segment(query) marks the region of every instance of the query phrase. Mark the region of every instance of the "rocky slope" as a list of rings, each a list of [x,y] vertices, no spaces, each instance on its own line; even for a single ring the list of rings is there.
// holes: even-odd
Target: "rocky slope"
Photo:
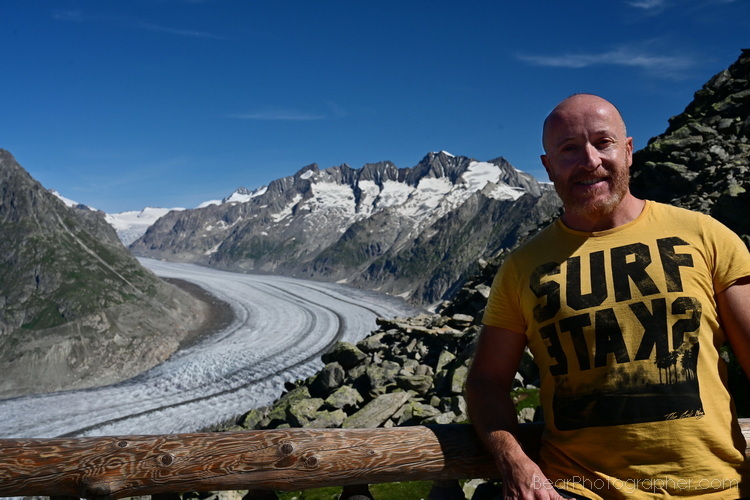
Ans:
[[[274,181],[267,188],[250,193],[240,202],[223,204],[168,214],[151,227],[143,237],[130,247],[136,254],[170,260],[195,261],[235,271],[269,272],[328,281],[342,281],[361,287],[403,296],[417,304],[429,304],[451,295],[471,272],[477,258],[494,254],[516,242],[520,233],[557,211],[559,200],[550,187],[515,169],[503,159],[482,162],[441,152],[429,154],[414,168],[398,168],[390,162],[369,164],[357,170],[345,165],[321,170],[315,165],[306,166],[293,176]]]
[[[744,49],[735,63],[709,80],[695,95],[694,99],[681,114],[669,119],[669,126],[663,134],[650,140],[648,146],[635,153],[631,188],[638,196],[665,202],[710,214],[750,241],[750,220],[747,216],[750,211],[750,104],[750,49]]]
[[[98,385],[128,378],[166,359],[179,345],[180,341],[202,322],[205,304],[177,288],[162,281],[141,266],[123,246],[101,214],[87,209],[70,208],[31,177],[6,150],[0,150],[0,305],[0,358],[4,375],[0,381],[0,397]]]

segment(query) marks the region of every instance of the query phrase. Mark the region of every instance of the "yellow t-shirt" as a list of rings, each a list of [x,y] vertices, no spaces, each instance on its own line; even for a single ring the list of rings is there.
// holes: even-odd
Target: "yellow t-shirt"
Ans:
[[[750,480],[744,460],[745,442],[739,428],[727,386],[726,366],[718,351],[726,339],[718,321],[714,295],[750,273],[750,254],[738,236],[709,216],[650,201],[637,219],[608,231],[589,233],[570,230],[559,220],[508,257],[494,280],[483,323],[525,333],[541,374],[541,400],[546,422],[541,467],[555,486],[593,498],[655,498],[702,495],[706,498],[737,498],[750,495]]]

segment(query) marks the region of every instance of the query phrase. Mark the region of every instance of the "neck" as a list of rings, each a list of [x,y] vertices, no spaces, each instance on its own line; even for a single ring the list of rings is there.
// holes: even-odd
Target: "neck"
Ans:
[[[611,229],[628,223],[636,219],[641,213],[645,205],[645,201],[637,198],[628,193],[614,209],[605,214],[583,213],[579,211],[566,209],[561,218],[563,223],[569,228],[577,231],[590,232],[596,232]]]

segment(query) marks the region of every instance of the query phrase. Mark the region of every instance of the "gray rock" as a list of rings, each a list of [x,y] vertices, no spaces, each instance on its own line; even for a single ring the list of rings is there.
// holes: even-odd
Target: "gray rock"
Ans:
[[[414,375],[419,376],[425,375],[426,376],[433,377],[434,379],[434,370],[429,365],[423,364],[419,364],[414,371]]]
[[[366,354],[363,352],[356,346],[348,342],[337,342],[329,352],[323,355],[322,359],[324,363],[329,364],[327,363],[337,362],[343,369],[348,370],[356,366],[367,358]]]
[[[385,361],[380,364],[372,364],[367,367],[365,376],[368,390],[374,394],[381,394],[387,391],[388,386],[395,384],[395,378],[401,368],[397,363],[390,361]]]
[[[278,426],[282,422],[286,422],[289,418],[289,408],[298,402],[308,400],[310,396],[308,387],[303,385],[293,389],[281,397],[271,408],[266,417],[271,424]]]
[[[743,199],[738,195],[750,180],[746,173],[734,170],[733,166],[747,166],[750,162],[750,152],[744,149],[748,135],[746,125],[750,123],[750,88],[750,53],[743,50],[737,61],[707,82],[681,114],[669,119],[670,125],[664,133],[652,139],[646,147],[633,154],[631,189],[636,196],[663,202],[710,214],[742,236],[750,234],[750,219],[740,216],[750,211],[750,198]],[[730,202],[715,203],[719,193],[738,197]]]
[[[454,394],[463,394],[468,373],[468,368],[465,366],[460,366],[451,371],[450,378],[450,392]]]
[[[339,388],[335,391],[325,400],[325,404],[330,407],[336,409],[342,409],[348,413],[357,408],[364,400],[361,394],[357,390],[350,386],[345,385]]]
[[[410,376],[416,374],[417,370],[419,370],[421,366],[419,362],[412,358],[406,358],[401,364],[401,368],[398,373],[403,376]]]
[[[427,417],[421,422],[426,425],[429,424],[448,424],[455,423],[457,416],[451,412],[441,413],[435,416]]]
[[[454,314],[448,323],[449,326],[456,329],[462,330],[467,327],[474,323],[474,317],[470,315],[464,314]]]
[[[247,429],[255,429],[266,417],[268,412],[268,408],[260,408],[251,410],[242,416],[237,422],[240,427]]]
[[[307,423],[306,427],[313,428],[339,428],[347,418],[347,415],[342,409],[331,411],[323,411],[316,413],[313,420]]]
[[[455,354],[454,354],[447,350],[443,350],[440,354],[437,363],[435,367],[435,372],[440,372],[456,358]]]
[[[326,365],[314,378],[309,388],[309,391],[312,396],[325,398],[341,385],[345,376],[344,368],[337,362],[333,362]]]
[[[407,391],[411,390],[421,395],[426,395],[429,391],[433,384],[433,377],[428,375],[415,375],[407,376],[399,375],[395,377],[396,385],[400,388]]]
[[[385,336],[385,332],[381,332],[376,334],[371,335],[360,341],[356,346],[359,349],[363,352],[368,354],[376,352],[379,350],[384,348],[384,344],[380,340]]]
[[[344,428],[372,428],[379,427],[398,411],[409,400],[410,396],[408,392],[396,392],[380,395],[369,403],[358,412],[346,419],[341,426]]]
[[[289,423],[294,427],[302,427],[319,418],[318,410],[323,406],[324,400],[320,398],[309,398],[296,401],[288,406],[287,417]]]

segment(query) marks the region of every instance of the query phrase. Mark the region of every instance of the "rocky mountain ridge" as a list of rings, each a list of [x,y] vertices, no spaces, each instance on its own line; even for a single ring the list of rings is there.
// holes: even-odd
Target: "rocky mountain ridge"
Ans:
[[[130,248],[138,255],[171,260],[198,262],[224,269],[245,272],[266,272],[320,280],[344,282],[361,287],[403,296],[420,305],[433,303],[452,294],[473,271],[477,258],[492,255],[514,244],[523,232],[558,210],[559,200],[551,187],[514,168],[502,157],[485,163],[441,152],[429,154],[414,168],[399,168],[389,162],[368,164],[359,169],[343,165],[322,170],[315,164],[304,167],[294,175],[273,181],[267,188],[246,194],[241,201],[170,213],[160,219]]]
[[[3,364],[5,376],[0,381],[0,397],[85,387],[118,381],[140,372],[164,360],[179,347],[180,340],[202,322],[206,306],[192,296],[164,282],[142,267],[123,246],[111,226],[104,221],[103,214],[84,208],[69,207],[30,176],[6,150],[0,150],[0,262],[0,360]]]
[[[127,246],[131,244],[143,235],[148,229],[152,225],[159,219],[171,211],[176,210],[184,210],[180,208],[167,209],[163,208],[147,207],[139,211],[132,211],[122,212],[115,214],[106,214],[105,219],[115,230],[123,244]]]
[[[663,134],[650,140],[647,146],[634,154],[631,189],[637,196],[673,204],[712,215],[750,242],[750,220],[746,215],[750,208],[750,49],[744,49],[736,62],[717,74],[695,93],[694,99],[681,114],[669,119],[669,126]]]

